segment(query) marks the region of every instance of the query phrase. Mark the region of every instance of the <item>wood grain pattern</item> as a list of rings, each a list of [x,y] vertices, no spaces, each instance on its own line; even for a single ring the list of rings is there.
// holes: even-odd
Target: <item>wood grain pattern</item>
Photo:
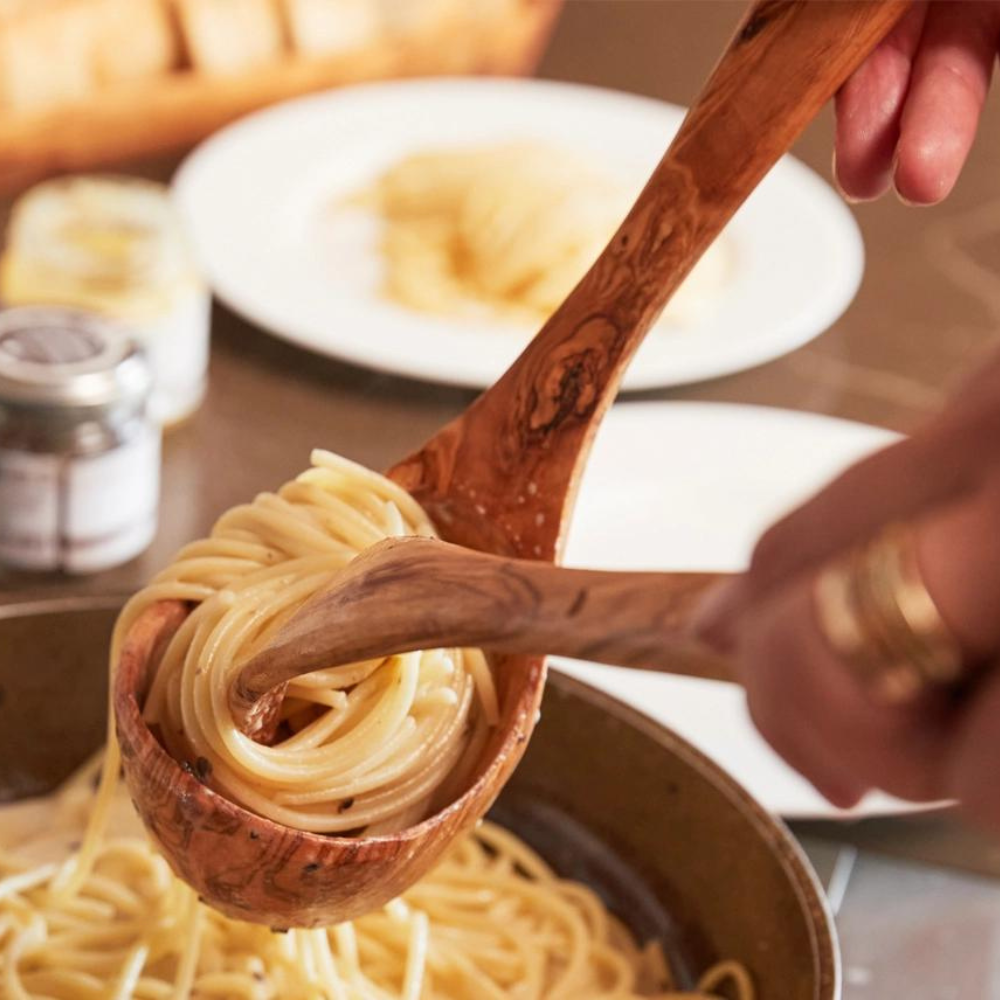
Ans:
[[[467,523],[470,538],[481,537],[483,520],[496,524],[510,554],[549,560],[559,555],[581,472],[593,436],[638,345],[684,278],[741,204],[839,86],[909,6],[906,0],[766,0],[752,5],[728,48],[636,203],[603,254],[500,381],[416,454],[395,468],[393,476],[453,529],[449,539],[461,541]]]
[[[560,555],[581,471],[599,421],[611,403],[628,360],[676,287],[750,192],[828,98],[908,7],[904,0],[767,0],[753,4],[667,153],[608,248],[507,373],[470,408],[389,473],[424,505],[444,539],[476,549],[551,562]],[[464,793],[449,807],[397,835],[374,838],[325,837],[287,830],[222,799],[167,757],[141,718],[142,676],[154,661],[155,633],[171,628],[175,609],[153,607],[138,624],[113,684],[119,736],[127,750],[124,774],[141,812],[176,870],[222,912],[269,924],[312,926],[348,919],[384,903],[431,868],[443,851],[485,813],[520,759],[537,717],[544,681],[544,659],[521,655],[495,658],[501,716]]]
[[[244,665],[231,690],[230,703],[239,726],[249,735],[267,738],[276,724],[281,698],[267,697],[298,675],[333,664],[357,662],[397,653],[433,648],[472,647],[509,654],[556,654],[605,663],[719,680],[734,680],[726,662],[699,647],[688,635],[690,619],[705,591],[729,575],[708,573],[602,572],[564,568],[548,563],[485,554],[428,538],[387,539],[358,556],[330,587],[303,606],[265,648]]]
[[[124,647],[113,684],[113,704],[124,775],[141,820],[177,875],[226,916],[282,929],[292,926],[319,926],[363,915],[395,896],[425,874],[447,844],[427,843],[430,823],[447,831],[463,829],[475,820],[476,797],[457,803],[431,820],[391,837],[330,838],[286,828],[248,812],[198,780],[196,762],[177,762],[167,754],[142,720],[140,705],[150,669],[189,610],[179,602],[161,602],[136,622]]]

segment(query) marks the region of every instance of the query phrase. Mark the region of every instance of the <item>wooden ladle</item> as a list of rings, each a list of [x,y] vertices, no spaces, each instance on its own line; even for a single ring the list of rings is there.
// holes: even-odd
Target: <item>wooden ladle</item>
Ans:
[[[505,375],[462,414],[387,474],[421,502],[445,540],[499,555],[554,562],[559,558],[580,475],[596,428],[612,401],[628,361],[670,296],[739,206],[804,127],[909,6],[905,0],[764,0],[751,5],[720,62],[628,216],[598,260]],[[173,867],[205,900],[232,917],[281,927],[326,925],[360,916],[399,894],[427,872],[451,843],[484,815],[519,760],[537,717],[545,674],[543,658],[524,655],[494,657],[501,717],[464,792],[444,810],[397,834],[365,838],[321,836],[281,827],[232,803],[198,780],[199,768],[184,769],[165,752],[142,718],[141,707],[161,652],[190,609],[169,600],[150,607],[129,630],[113,680],[112,699],[126,782],[148,830]],[[663,458],[654,451],[650,459],[669,464],[669,442],[663,442]]]
[[[230,705],[240,730],[258,739],[269,740],[277,724],[284,686],[292,678],[332,664],[351,663],[414,650],[474,646],[493,653],[553,654],[715,680],[733,680],[728,664],[695,642],[689,634],[691,617],[705,591],[729,575],[710,573],[605,572],[565,568],[548,563],[486,554],[430,538],[390,538],[362,552],[338,575],[334,584],[307,602],[238,673],[230,691]]]

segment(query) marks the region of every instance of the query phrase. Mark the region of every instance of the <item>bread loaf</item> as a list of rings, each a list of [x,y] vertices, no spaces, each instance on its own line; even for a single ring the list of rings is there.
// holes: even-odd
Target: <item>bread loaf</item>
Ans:
[[[102,85],[165,74],[178,65],[180,60],[179,40],[165,0],[89,0],[94,20],[94,56],[97,81]]]
[[[280,58],[285,45],[281,21],[275,0],[174,0],[187,52],[194,69],[210,73],[235,73],[273,62]]]
[[[372,0],[381,7],[386,26],[393,33],[404,35],[432,30],[444,21],[455,20],[466,14],[474,0]]]
[[[382,25],[382,14],[377,0],[281,0],[287,31],[293,49],[304,54],[324,54],[358,49],[378,39]]]
[[[77,101],[92,92],[96,85],[96,71],[93,59],[94,22],[89,4],[80,0],[33,0],[22,2],[6,1],[0,9],[0,104],[19,110]]]

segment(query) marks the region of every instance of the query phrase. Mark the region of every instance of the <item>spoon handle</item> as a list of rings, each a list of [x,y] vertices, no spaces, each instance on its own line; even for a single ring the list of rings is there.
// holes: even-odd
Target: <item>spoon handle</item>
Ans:
[[[530,560],[508,559],[425,538],[387,539],[356,558],[329,588],[304,605],[279,631],[272,641],[244,665],[234,683],[231,704],[240,719],[269,691],[310,670],[425,648],[474,646],[502,653],[556,654],[614,664],[720,680],[734,680],[725,662],[690,639],[686,632],[700,597],[727,574],[695,573],[611,572],[570,569]]]
[[[454,422],[441,430],[423,449],[392,469],[391,476],[423,500],[465,498],[478,520],[503,525],[512,555],[553,560],[559,555],[577,484],[595,430],[613,399],[630,358],[678,286],[755,187],[827,101],[909,7],[909,0],[761,0],[752,4],[662,160],[606,249],[505,375]],[[459,521],[461,504],[445,512],[457,518],[448,531],[451,539],[483,548]],[[669,464],[669,442],[664,442],[656,460]]]

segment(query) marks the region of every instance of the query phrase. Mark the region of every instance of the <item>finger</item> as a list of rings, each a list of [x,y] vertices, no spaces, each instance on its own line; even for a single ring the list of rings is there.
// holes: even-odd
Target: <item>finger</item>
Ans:
[[[891,522],[912,519],[924,512],[973,491],[982,471],[956,451],[953,442],[930,436],[902,441],[852,466],[814,497],[775,524],[761,536],[754,551],[746,585],[739,594],[743,602],[757,600],[790,579],[815,568],[836,554],[872,536],[878,529]]]
[[[822,797],[840,809],[850,809],[860,801],[869,789],[868,785],[857,776],[845,770],[838,754],[817,740],[817,732],[810,726],[794,724],[796,708],[786,701],[773,698],[772,679],[748,673],[755,680],[747,685],[747,706],[752,722],[774,751],[794,770],[811,784]],[[746,661],[751,664],[760,651],[752,648],[745,652]],[[771,655],[770,663],[782,662]]]
[[[731,650],[735,631],[740,619],[775,590],[874,534],[879,528],[891,522],[912,519],[930,507],[949,502],[974,490],[981,474],[979,460],[968,458],[949,436],[923,434],[884,449],[850,467],[809,500],[768,528],[757,541],[748,571],[715,591],[697,612],[692,625],[693,634],[722,652]]]
[[[892,707],[874,702],[851,667],[834,652],[817,624],[810,587],[804,584],[785,591],[755,613],[741,632],[736,662],[756,724],[773,748],[815,785],[820,792],[840,806],[852,805],[867,788],[878,787],[909,800],[926,801],[941,797],[944,781],[942,764],[953,724],[946,712],[935,706]]]
[[[867,200],[877,197],[890,188],[894,153],[899,135],[903,105],[909,84],[913,59],[920,39],[927,5],[919,2],[907,13],[864,63],[843,86],[836,97],[835,173],[838,184],[850,200]]]
[[[1000,757],[1000,727],[996,724],[1000,714],[1000,670],[995,667],[981,684],[975,698],[969,701],[953,742],[944,779],[944,796],[959,800],[966,815],[978,823],[994,830],[1000,830],[1000,791],[997,780],[997,761]]]
[[[724,653],[731,648],[736,620],[745,610],[792,577],[815,568],[838,553],[867,538],[891,521],[912,520],[952,504],[982,489],[991,469],[1000,469],[1000,353],[965,383],[952,404],[912,437],[860,461],[766,531],[756,544],[749,571],[715,591],[700,607],[691,624],[691,633]]]
[[[932,4],[928,12],[901,119],[894,182],[898,194],[909,203],[934,204],[951,192],[972,145],[989,86],[1000,30],[1000,5],[966,0]]]
[[[734,644],[737,671],[746,688],[752,716],[765,737],[783,757],[837,805],[850,804],[866,787],[878,787],[907,799],[926,800],[955,795],[969,800],[979,818],[989,822],[1000,820],[1000,797],[995,780],[994,749],[1000,750],[995,718],[980,706],[984,702],[1000,713],[1000,684],[993,675],[985,676],[967,704],[957,708],[941,695],[911,706],[887,706],[876,701],[851,664],[839,655],[825,635],[816,614],[814,573],[784,587],[740,619]],[[922,577],[931,596],[959,643],[967,661],[995,661],[1000,644],[1000,536],[995,527],[1000,520],[1000,477],[994,477],[971,496],[917,525],[917,549]]]
[[[891,521],[913,519],[964,498],[982,488],[992,469],[1000,468],[1000,356],[996,356],[959,391],[955,402],[911,437],[856,463],[808,501],[765,532],[754,550],[750,573],[752,585],[743,589],[747,597],[764,592],[794,573],[803,572],[869,536]]]
[[[1000,521],[1000,476],[996,476],[969,498],[946,508],[936,516],[920,523],[917,539],[918,560],[924,582],[940,614],[960,644],[968,661],[973,664],[993,658],[1000,649],[1000,532],[996,529]]]

